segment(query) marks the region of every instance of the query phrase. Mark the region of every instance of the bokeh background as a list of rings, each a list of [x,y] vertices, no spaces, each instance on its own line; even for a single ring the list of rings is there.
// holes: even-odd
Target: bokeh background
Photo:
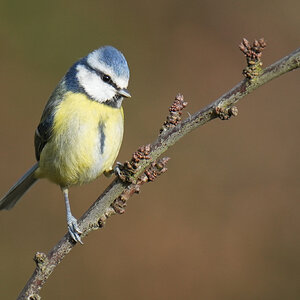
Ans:
[[[103,230],[91,233],[84,241],[84,246],[76,246],[51,276],[41,293],[44,299],[271,299],[300,299],[300,258],[299,117],[300,70],[285,75],[264,86],[245,98],[238,104],[239,116],[228,121],[215,120],[191,133],[167,152],[171,159],[168,172],[154,182],[143,187],[140,195],[131,198],[125,215],[112,217]],[[300,4],[299,0],[273,1],[178,1],[174,0],[130,1],[28,1],[0,0],[0,59],[1,103],[0,136],[1,177],[0,188],[2,195],[34,163],[33,134],[44,106],[52,90],[73,62],[101,45],[110,44],[118,48],[126,55],[131,71],[130,90],[133,96],[131,100],[125,102],[126,128],[124,140],[118,161],[125,161],[141,145],[154,141],[167,114],[169,106],[178,92],[183,93],[190,106],[185,111],[192,113],[206,106],[241,80],[245,61],[237,46],[243,37],[250,39],[264,37],[268,44],[263,60],[265,67],[299,47]],[[36,185],[12,211],[0,211],[1,258],[0,263],[0,299],[15,299],[34,270],[33,256],[36,251],[48,252],[66,232],[65,210],[60,188],[44,180]],[[80,217],[111,180],[100,178],[95,183],[71,189],[71,205],[75,216]]]

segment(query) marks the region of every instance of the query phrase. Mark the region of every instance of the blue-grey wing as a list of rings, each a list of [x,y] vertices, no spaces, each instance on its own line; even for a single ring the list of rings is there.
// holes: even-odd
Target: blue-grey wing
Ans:
[[[53,125],[53,115],[49,115],[49,116],[39,123],[39,124],[35,132],[34,141],[36,159],[39,161],[41,152],[48,141],[51,138]]]
[[[66,90],[64,78],[63,78],[54,91],[50,97],[46,105],[44,110],[39,124],[35,132],[34,141],[36,159],[39,161],[41,153],[43,149],[46,144],[51,138],[52,134],[53,124],[56,108],[59,103],[63,100]]]

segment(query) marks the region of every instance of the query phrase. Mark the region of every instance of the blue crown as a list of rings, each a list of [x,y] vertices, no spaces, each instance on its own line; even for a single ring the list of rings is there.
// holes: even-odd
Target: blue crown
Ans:
[[[111,46],[104,46],[94,51],[94,52],[98,53],[98,58],[99,62],[104,63],[107,67],[112,69],[116,75],[120,77],[129,78],[129,70],[127,62],[124,56],[120,51],[115,48]]]

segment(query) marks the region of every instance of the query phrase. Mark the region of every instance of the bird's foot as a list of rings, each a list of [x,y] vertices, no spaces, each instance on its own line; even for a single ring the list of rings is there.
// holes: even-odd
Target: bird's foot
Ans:
[[[113,171],[116,176],[120,177],[122,176],[121,173],[122,175],[121,171],[122,173],[121,169],[125,167],[124,166],[122,163],[118,162],[116,162],[116,166],[114,167]]]
[[[123,164],[119,162],[116,162],[116,166],[115,167],[105,171],[102,173],[107,177],[111,177],[113,174],[117,176],[118,177],[122,176],[121,175],[121,170],[123,166]]]
[[[68,226],[68,230],[72,238],[75,242],[79,242],[79,243],[83,244],[83,243],[80,236],[82,233],[82,232],[79,228],[77,220],[74,216],[70,215],[67,221]]]
[[[119,162],[116,162],[116,166],[114,167],[113,171],[116,177],[117,176],[122,182],[126,183],[130,183],[130,181],[128,179],[128,170],[125,165],[127,163],[123,164]]]

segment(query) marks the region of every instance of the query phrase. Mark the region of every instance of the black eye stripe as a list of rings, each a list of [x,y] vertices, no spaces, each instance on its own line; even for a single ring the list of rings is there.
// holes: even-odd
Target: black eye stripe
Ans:
[[[111,77],[103,72],[102,72],[91,67],[90,65],[86,64],[85,65],[85,66],[88,70],[97,74],[104,82],[109,84],[114,87],[114,88],[118,90],[119,89],[115,82],[111,79]],[[107,78],[109,80],[106,80]],[[106,79],[104,79],[105,77]]]

